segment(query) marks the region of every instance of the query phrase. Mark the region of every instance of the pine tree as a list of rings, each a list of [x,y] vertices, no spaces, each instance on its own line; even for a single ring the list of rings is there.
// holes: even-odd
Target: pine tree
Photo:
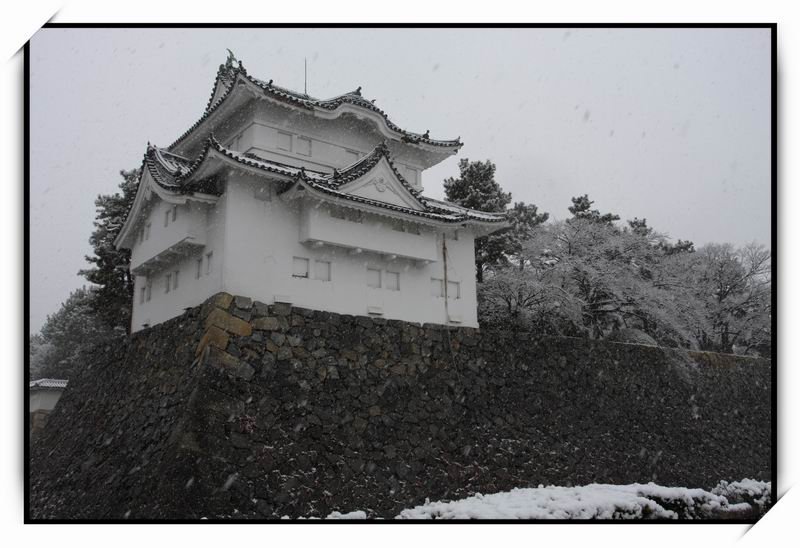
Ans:
[[[95,229],[90,238],[90,242],[94,250],[94,255],[85,258],[94,267],[78,272],[90,282],[98,287],[91,293],[89,307],[110,328],[120,328],[127,332],[130,326],[134,281],[129,271],[130,259],[130,250],[119,250],[115,248],[114,241],[122,228],[125,218],[133,203],[138,186],[140,169],[127,171],[121,171],[122,181],[119,186],[120,192],[107,195],[99,195],[95,201],[96,211]]]
[[[643,236],[648,236],[653,233],[653,229],[647,225],[647,218],[640,219],[636,217],[632,220],[627,220],[628,224],[631,231],[635,234]]]
[[[580,219],[584,219],[609,225],[621,218],[618,215],[609,213],[605,214],[601,214],[598,210],[590,208],[595,202],[590,200],[587,194],[582,196],[570,198],[573,204],[567,209],[573,214],[573,218]]]
[[[478,161],[471,162],[466,158],[459,161],[460,174],[458,178],[448,178],[444,182],[446,200],[468,208],[488,212],[504,212],[511,201],[511,194],[504,192],[494,178],[496,167],[494,163],[489,160],[484,162]],[[504,233],[497,233],[475,239],[476,274],[478,282],[482,282],[484,271],[487,265],[496,264],[506,261],[505,256],[508,251],[508,236]]]

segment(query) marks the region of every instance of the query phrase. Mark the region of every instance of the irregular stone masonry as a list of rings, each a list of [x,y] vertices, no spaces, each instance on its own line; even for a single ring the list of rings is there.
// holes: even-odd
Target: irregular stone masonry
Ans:
[[[387,518],[430,499],[442,500],[542,484],[641,483],[711,488],[721,480],[770,479],[770,364],[767,360],[523,333],[499,333],[336,314],[254,302],[250,298],[219,294],[178,318],[135,334],[125,345],[96,348],[96,358],[67,388],[45,429],[32,442],[30,514],[34,518],[159,518],[325,516],[334,511],[364,510]]]

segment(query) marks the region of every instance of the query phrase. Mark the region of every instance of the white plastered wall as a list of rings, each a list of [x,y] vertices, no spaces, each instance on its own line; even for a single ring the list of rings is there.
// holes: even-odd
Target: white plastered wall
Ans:
[[[225,271],[223,288],[230,293],[248,296],[266,303],[285,300],[297,306],[346,314],[366,315],[371,311],[382,311],[382,317],[420,323],[452,323],[449,319],[459,320],[458,325],[477,327],[473,238],[468,230],[461,228],[457,239],[447,239],[448,280],[460,283],[460,298],[448,300],[449,318],[445,311],[445,298],[431,296],[431,278],[443,279],[442,230],[428,232],[426,237],[436,240],[437,260],[426,265],[416,261],[400,258],[390,260],[378,253],[366,252],[355,255],[348,249],[326,245],[319,247],[300,243],[301,209],[299,202],[287,203],[273,193],[270,201],[254,198],[254,188],[258,183],[243,176],[231,176],[226,189]],[[396,236],[389,219],[366,216],[359,228],[373,240],[377,249]],[[367,267],[400,273],[400,291],[367,287]],[[307,279],[292,277],[292,257],[309,258],[311,276]],[[315,260],[331,262],[331,281],[315,280]],[[318,214],[327,214],[326,205],[320,205]]]
[[[192,229],[203,233],[205,246],[170,263],[149,275],[152,285],[150,300],[141,301],[141,289],[146,287],[148,276],[136,276],[133,301],[132,322],[132,332],[142,329],[145,324],[154,325],[179,315],[187,308],[199,305],[209,297],[222,290],[223,279],[226,196],[222,195],[215,205],[209,205],[192,202],[179,206],[178,219],[185,218],[190,215],[193,220]],[[172,205],[155,196],[146,219],[151,223],[149,240],[134,246],[133,255],[137,254],[136,246],[167,241],[171,238],[170,231],[184,229],[177,223],[164,226],[164,214]],[[178,287],[165,291],[165,278],[167,273],[173,274],[178,271]],[[210,272],[207,272],[207,255],[213,252]],[[197,261],[202,258],[201,276],[197,278]]]

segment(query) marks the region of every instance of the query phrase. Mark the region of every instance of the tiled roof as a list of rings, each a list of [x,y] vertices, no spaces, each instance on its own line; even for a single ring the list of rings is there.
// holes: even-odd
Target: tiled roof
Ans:
[[[58,379],[43,378],[29,382],[29,389],[62,389],[66,387],[68,383],[68,380]]]
[[[244,154],[225,148],[211,135],[198,157],[192,162],[150,145],[145,156],[145,166],[156,182],[162,187],[176,192],[187,193],[199,191],[219,195],[221,190],[209,186],[198,190],[199,183],[191,179],[212,151],[216,152],[240,164],[269,173],[282,176],[287,183],[283,189],[287,189],[299,183],[304,184],[312,189],[337,198],[447,223],[459,223],[470,221],[501,223],[507,221],[503,213],[487,213],[469,209],[423,196],[404,179],[394,166],[388,147],[385,143],[379,144],[371,153],[345,168],[328,173],[316,171],[264,159],[252,154]],[[398,180],[419,204],[420,209],[392,204],[351,194],[340,190],[342,186],[359,178],[370,171],[382,158],[386,159]]]
[[[459,138],[452,140],[431,139],[428,131],[422,134],[404,130],[392,122],[385,111],[376,106],[373,101],[365,99],[361,94],[361,86],[353,91],[328,99],[320,99],[275,85],[272,80],[266,81],[250,76],[240,61],[238,61],[230,54],[225,64],[220,65],[212,92],[203,115],[167,149],[172,149],[187,137],[224,102],[230,96],[238,75],[260,88],[268,96],[292,106],[312,111],[318,109],[334,111],[347,103],[376,113],[382,117],[389,128],[400,135],[402,141],[413,144],[424,144],[437,147],[460,148],[463,144]],[[216,93],[220,86],[225,90],[221,93]]]

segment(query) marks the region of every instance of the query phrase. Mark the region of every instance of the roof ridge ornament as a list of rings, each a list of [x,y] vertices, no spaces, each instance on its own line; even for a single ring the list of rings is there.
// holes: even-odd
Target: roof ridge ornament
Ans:
[[[226,68],[232,68],[234,62],[238,61],[231,49],[227,48],[226,48],[228,55],[225,64]],[[239,65],[241,66],[241,61],[239,61]]]
[[[361,92],[362,86],[358,86],[356,90],[355,90],[353,94],[359,96],[359,97],[361,96]]]

